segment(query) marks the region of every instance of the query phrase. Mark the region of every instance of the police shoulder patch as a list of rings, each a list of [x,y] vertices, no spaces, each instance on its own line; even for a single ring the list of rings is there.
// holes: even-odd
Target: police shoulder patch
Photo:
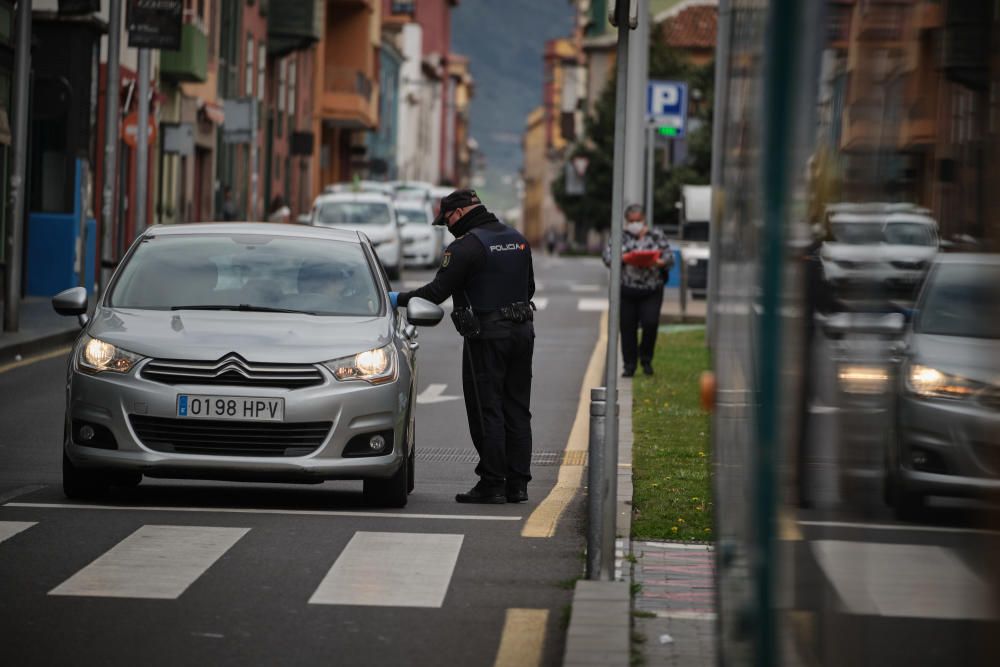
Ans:
[[[445,252],[443,256],[442,262],[441,265],[442,268],[446,268],[449,264],[451,259],[451,253],[449,252]]]

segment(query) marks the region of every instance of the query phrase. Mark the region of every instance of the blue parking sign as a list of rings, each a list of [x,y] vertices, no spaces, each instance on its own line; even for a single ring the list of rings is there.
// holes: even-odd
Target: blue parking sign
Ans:
[[[649,81],[647,89],[647,118],[651,124],[675,129],[673,136],[679,137],[684,136],[686,127],[688,96],[688,87],[686,82],[666,81]]]

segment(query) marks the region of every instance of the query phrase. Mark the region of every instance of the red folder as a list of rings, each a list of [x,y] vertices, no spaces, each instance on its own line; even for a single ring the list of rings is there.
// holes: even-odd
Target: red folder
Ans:
[[[662,256],[660,250],[636,250],[623,254],[623,261],[627,264],[641,268],[649,268],[655,266]]]

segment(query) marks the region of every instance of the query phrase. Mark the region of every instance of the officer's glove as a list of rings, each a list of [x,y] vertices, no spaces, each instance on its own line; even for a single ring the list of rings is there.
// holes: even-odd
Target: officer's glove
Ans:
[[[399,293],[391,291],[389,293],[389,299],[390,303],[393,308],[398,308],[398,299]]]

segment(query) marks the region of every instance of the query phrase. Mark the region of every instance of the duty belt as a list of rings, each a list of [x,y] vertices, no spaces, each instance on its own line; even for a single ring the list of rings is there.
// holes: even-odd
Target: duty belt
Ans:
[[[496,310],[478,316],[483,323],[488,323],[502,321],[510,321],[516,323],[521,323],[533,321],[533,313],[535,306],[533,302],[519,302],[503,306]]]

